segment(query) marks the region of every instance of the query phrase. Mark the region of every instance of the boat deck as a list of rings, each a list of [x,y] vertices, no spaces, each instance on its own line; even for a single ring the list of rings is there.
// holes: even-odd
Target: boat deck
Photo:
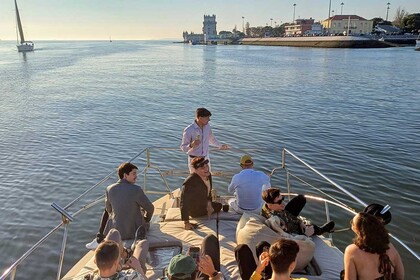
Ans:
[[[178,205],[179,199],[179,189],[173,192],[175,199],[167,195],[153,202],[156,208],[154,220],[147,235],[147,238],[150,244],[150,251],[147,263],[147,276],[151,279],[159,279],[163,276],[163,272],[177,248],[184,253],[192,246],[196,246],[201,247],[203,238],[209,234],[217,235],[217,227],[219,231],[219,236],[221,263],[221,271],[226,279],[241,279],[234,254],[234,250],[237,245],[236,241],[237,227],[240,219],[242,215],[232,212],[220,212],[218,215],[214,214],[209,217],[197,218],[190,221],[197,224],[198,228],[192,231],[185,230]],[[313,237],[316,247],[314,256],[316,269],[320,275],[304,275],[307,279],[336,279],[343,267],[343,254],[336,248],[328,245],[328,241],[318,237]],[[93,251],[89,251],[79,262],[63,279],[67,280],[72,279],[82,279],[87,273],[91,273],[97,269],[93,259]],[[294,274],[295,277],[303,277],[302,274]]]

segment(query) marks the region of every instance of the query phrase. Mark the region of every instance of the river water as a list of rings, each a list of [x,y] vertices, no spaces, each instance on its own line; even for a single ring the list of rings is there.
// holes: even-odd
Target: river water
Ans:
[[[59,215],[49,206],[53,201],[64,206],[83,191],[106,175],[123,161],[128,159],[147,146],[178,147],[183,128],[193,121],[195,108],[205,106],[213,113],[211,124],[218,139],[232,147],[287,147],[368,203],[379,202],[391,205],[393,217],[388,229],[419,253],[420,187],[420,54],[411,48],[369,49],[325,49],[249,46],[193,46],[162,41],[68,41],[37,41],[35,53],[17,54],[14,43],[0,40],[0,227],[0,267],[2,271],[59,222]],[[53,279],[61,238],[53,238],[18,270],[17,279]],[[70,227],[71,240],[66,252],[66,271],[85,251],[84,244],[90,241],[96,232],[102,208],[101,204],[90,214],[84,215]],[[417,279],[419,262],[399,247],[408,274],[406,279]],[[264,168],[274,160],[268,155],[260,160],[256,168]],[[225,185],[218,190],[223,194]]]

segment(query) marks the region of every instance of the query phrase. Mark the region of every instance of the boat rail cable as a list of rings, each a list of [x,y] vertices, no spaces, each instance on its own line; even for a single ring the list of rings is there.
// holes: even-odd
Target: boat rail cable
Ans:
[[[285,167],[286,155],[288,154],[308,168],[318,175],[349,196],[357,202],[361,204],[366,208],[367,204],[356,196],[351,193],[341,186],[333,181],[311,166],[301,159],[285,148],[284,148],[282,152],[282,165],[283,169]]]
[[[343,202],[342,203],[339,199],[335,198],[322,190],[319,188],[307,182],[303,179],[298,176],[287,170],[287,166],[286,169],[286,173],[287,171],[289,175],[303,184],[310,187],[314,189],[320,193],[323,194],[330,199],[339,203],[343,206],[347,207],[352,210],[354,211],[354,209],[353,209],[348,206]]]

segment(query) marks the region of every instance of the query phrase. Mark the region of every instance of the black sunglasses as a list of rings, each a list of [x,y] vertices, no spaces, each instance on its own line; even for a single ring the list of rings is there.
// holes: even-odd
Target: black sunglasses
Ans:
[[[285,196],[282,196],[282,197],[279,201],[275,202],[273,202],[273,204],[277,204],[281,205],[283,202],[285,198]]]
[[[205,161],[197,165],[196,164],[196,168],[201,168],[205,166],[207,166],[209,161],[207,160],[205,160]]]

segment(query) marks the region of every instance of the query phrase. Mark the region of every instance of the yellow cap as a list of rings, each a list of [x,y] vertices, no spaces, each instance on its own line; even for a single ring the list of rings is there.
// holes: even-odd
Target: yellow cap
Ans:
[[[251,156],[246,154],[247,155],[243,155],[240,160],[240,164],[243,165],[252,165],[253,163],[252,157]]]

